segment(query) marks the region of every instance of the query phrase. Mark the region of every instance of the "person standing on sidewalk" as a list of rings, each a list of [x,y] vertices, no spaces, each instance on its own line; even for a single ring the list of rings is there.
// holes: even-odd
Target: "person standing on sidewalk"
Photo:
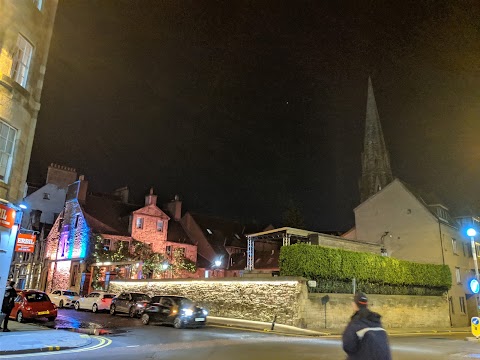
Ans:
[[[5,317],[3,321],[3,332],[11,332],[8,328],[8,323],[10,314],[14,306],[14,301],[17,296],[16,290],[14,288],[15,282],[13,281],[9,281],[6,288],[1,310],[5,315]]]
[[[380,321],[381,317],[380,315],[368,309],[368,299],[364,293],[359,292],[355,294],[353,302],[354,313],[342,336],[343,345],[343,349],[347,354],[347,360],[391,360],[392,358],[387,334]]]

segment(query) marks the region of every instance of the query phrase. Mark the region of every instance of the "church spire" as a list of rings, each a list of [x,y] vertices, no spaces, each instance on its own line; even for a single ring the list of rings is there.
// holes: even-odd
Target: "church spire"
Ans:
[[[366,111],[366,119],[364,145],[362,156],[362,173],[360,181],[360,198],[361,202],[365,201],[392,181],[393,177],[391,169],[389,155],[385,143],[382,130],[377,108],[370,76],[368,82],[368,93]]]

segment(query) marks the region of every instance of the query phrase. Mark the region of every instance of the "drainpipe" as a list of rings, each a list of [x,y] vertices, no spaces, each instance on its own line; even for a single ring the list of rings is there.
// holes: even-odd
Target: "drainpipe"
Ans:
[[[441,245],[442,261],[443,265],[445,265],[445,261],[443,243],[443,239],[440,219],[437,218],[439,228],[439,232]],[[451,311],[451,303],[452,302],[448,301],[449,307],[449,316],[450,324],[451,328],[453,326],[452,322]],[[447,290],[447,297],[449,296]]]

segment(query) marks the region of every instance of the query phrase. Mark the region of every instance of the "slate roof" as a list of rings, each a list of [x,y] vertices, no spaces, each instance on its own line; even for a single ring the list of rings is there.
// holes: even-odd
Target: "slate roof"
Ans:
[[[180,222],[172,220],[171,219],[168,223],[167,241],[172,242],[181,243],[185,244],[196,245],[192,239],[190,239]]]
[[[100,232],[110,234],[123,235],[128,236],[129,217],[132,212],[142,207],[138,205],[121,203],[115,196],[93,194],[88,194],[85,202],[82,206],[86,220],[94,232]]]

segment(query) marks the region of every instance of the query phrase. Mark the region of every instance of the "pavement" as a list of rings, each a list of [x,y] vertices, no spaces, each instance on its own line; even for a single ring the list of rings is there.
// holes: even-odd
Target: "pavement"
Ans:
[[[5,333],[0,331],[0,355],[21,354],[63,350],[84,347],[90,345],[94,339],[89,335],[101,335],[101,328],[99,333],[77,329],[73,331],[47,328],[43,326],[32,323],[27,324],[10,321],[9,326],[11,332]],[[280,324],[275,324],[272,330],[272,323],[237,319],[224,318],[209,316],[208,323],[211,326],[262,332],[283,335],[309,337],[337,337],[342,334],[343,329],[306,329]],[[471,335],[470,328],[467,327],[463,328],[433,328],[423,329],[416,328],[386,329],[390,336],[403,336],[443,334],[465,334],[466,338]]]

